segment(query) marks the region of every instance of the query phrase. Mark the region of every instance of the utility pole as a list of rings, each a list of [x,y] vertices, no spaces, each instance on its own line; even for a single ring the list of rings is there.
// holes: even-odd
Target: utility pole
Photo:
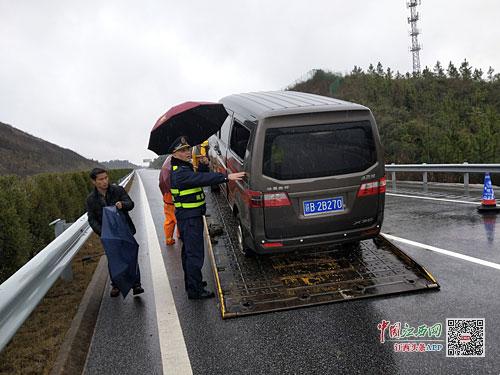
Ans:
[[[417,22],[419,19],[419,15],[417,11],[417,5],[421,4],[421,0],[409,0],[406,7],[410,9],[410,17],[408,17],[408,22],[411,27],[409,34],[411,36],[412,44],[410,50],[412,52],[413,64],[413,73],[417,73],[420,72],[420,64],[419,51],[422,49],[418,42],[418,35],[421,33],[417,27]]]

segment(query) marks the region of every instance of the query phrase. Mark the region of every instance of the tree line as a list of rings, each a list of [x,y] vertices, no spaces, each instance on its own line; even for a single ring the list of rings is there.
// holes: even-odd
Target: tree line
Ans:
[[[13,175],[0,176],[0,284],[4,281],[55,238],[54,229],[48,224],[58,218],[71,222],[79,218],[85,211],[85,199],[93,187],[88,172],[72,172],[70,173],[48,173],[25,177]],[[129,173],[130,169],[108,170],[110,181],[115,181]]]
[[[481,69],[473,68],[466,59],[457,68],[451,61],[446,68],[438,61],[432,69],[425,67],[422,72],[413,74],[407,73],[403,75],[388,68],[384,69],[380,61],[376,66],[370,65],[366,72],[356,65],[348,75],[320,70],[313,70],[308,79],[295,84],[288,89],[333,97],[365,105],[372,110],[378,125],[382,143],[384,147],[386,163],[500,163],[500,77],[491,66],[485,74]]]

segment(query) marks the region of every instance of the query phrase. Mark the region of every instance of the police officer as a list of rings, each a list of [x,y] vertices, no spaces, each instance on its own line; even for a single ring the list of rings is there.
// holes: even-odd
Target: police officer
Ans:
[[[205,197],[202,187],[224,183],[230,180],[235,181],[241,180],[246,172],[227,174],[208,172],[208,161],[206,157],[201,159],[198,173],[194,172],[191,161],[192,149],[188,142],[186,137],[178,137],[170,147],[169,151],[172,155],[171,164],[171,190],[174,202],[177,224],[180,230],[180,238],[182,242],[182,263],[184,274],[185,286],[189,299],[202,299],[214,297],[214,293],[205,289],[206,283],[202,279],[202,269],[204,261],[203,216],[206,212]]]

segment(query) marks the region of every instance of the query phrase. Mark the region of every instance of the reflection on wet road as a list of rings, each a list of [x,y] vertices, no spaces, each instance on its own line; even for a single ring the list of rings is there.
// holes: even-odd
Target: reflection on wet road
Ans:
[[[159,171],[141,171],[159,241],[162,245],[163,257],[191,364],[194,374],[278,374],[295,373],[322,374],[339,373],[430,374],[473,373],[478,374],[497,373],[500,366],[500,333],[498,288],[500,284],[500,270],[404,243],[397,243],[400,248],[428,270],[441,285],[440,291],[371,298],[250,316],[232,320],[221,319],[217,300],[189,301],[184,294],[179,245],[167,248],[163,244],[163,211],[157,183]],[[467,196],[459,191],[430,190],[425,194],[409,189],[401,190],[397,194],[426,196],[444,200],[429,200],[387,195],[385,219],[382,231],[390,235],[494,263],[500,264],[499,218],[478,215],[475,204],[466,204],[454,201],[479,202],[481,192]],[[446,343],[446,318],[485,318],[486,356],[482,358],[446,358],[445,348],[438,349]],[[397,352],[397,348],[405,347],[387,332],[385,343],[380,342],[380,327],[386,324],[410,332],[409,327],[433,327],[436,337],[408,336],[418,341],[433,340],[433,345],[426,346],[434,351],[412,353]],[[210,289],[215,289],[211,268],[208,260],[203,272]]]

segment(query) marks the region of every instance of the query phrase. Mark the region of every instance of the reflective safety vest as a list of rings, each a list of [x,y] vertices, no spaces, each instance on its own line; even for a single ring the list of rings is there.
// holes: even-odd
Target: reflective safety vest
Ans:
[[[181,190],[172,188],[170,190],[172,194],[173,201],[176,208],[196,208],[201,206],[205,204],[205,196],[202,187],[193,188]],[[173,166],[172,169],[174,171],[178,169],[178,166]]]

